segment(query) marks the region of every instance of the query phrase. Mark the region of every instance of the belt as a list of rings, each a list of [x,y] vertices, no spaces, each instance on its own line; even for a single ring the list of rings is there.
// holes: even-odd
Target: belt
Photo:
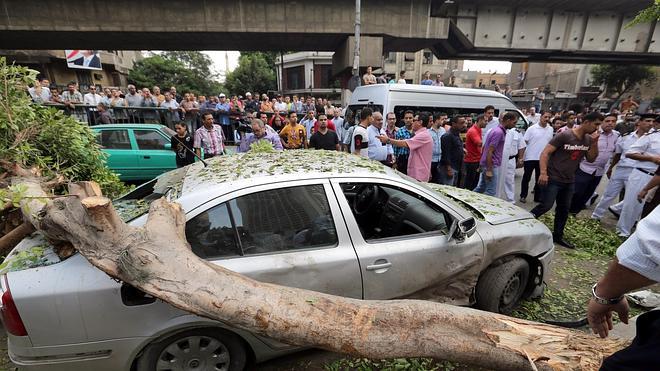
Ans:
[[[517,158],[517,155],[512,155],[514,156],[509,156],[509,160],[516,158]]]
[[[649,171],[645,169],[640,168],[636,168],[636,170],[640,171],[648,175],[653,176],[656,174],[652,171]]]

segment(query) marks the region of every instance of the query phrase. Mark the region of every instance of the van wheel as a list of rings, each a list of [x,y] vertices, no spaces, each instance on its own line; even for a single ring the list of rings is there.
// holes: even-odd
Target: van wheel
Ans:
[[[242,341],[238,336],[225,330],[204,328],[180,332],[147,346],[137,363],[137,371],[239,371],[244,369],[246,364],[246,350]]]
[[[515,258],[500,265],[486,270],[481,276],[476,287],[476,307],[480,309],[492,312],[506,314],[510,313],[517,304],[522,296],[527,285],[529,274],[529,264],[523,258]]]

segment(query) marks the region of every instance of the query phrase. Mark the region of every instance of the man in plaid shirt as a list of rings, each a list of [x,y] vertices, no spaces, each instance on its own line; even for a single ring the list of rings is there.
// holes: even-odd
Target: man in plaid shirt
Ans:
[[[399,128],[396,132],[395,139],[400,140],[410,139],[412,136],[412,127],[414,112],[410,110],[404,112],[403,122],[404,120],[404,127]],[[409,154],[409,149],[406,147],[395,147],[393,148],[396,159],[396,169],[402,173],[407,174],[407,170]]]

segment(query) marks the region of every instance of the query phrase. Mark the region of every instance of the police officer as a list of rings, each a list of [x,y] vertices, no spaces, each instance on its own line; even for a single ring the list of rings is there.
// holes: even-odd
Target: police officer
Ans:
[[[599,203],[598,203],[591,216],[594,219],[601,219],[608,208],[616,215],[620,213],[623,206],[623,202],[618,206],[614,205],[610,207],[611,203],[617,198],[620,193],[626,186],[627,181],[637,161],[624,155],[634,143],[651,129],[653,125],[653,118],[640,120],[636,130],[620,137],[617,141],[614,156],[606,173],[609,180],[605,191]],[[615,165],[616,169],[613,172]]]
[[[637,161],[628,178],[622,211],[617,226],[617,232],[620,236],[627,237],[630,235],[635,222],[639,219],[644,205],[637,200],[637,195],[652,178],[660,162],[660,131],[653,130],[638,139],[635,143],[631,145],[625,156]],[[652,114],[643,114],[640,119],[645,121],[652,120],[660,124],[660,118]]]
[[[526,144],[521,133],[515,127],[507,130],[504,147],[503,158],[503,166],[499,167],[501,172],[498,178],[497,197],[513,203],[515,202],[515,174],[516,168],[522,168]]]

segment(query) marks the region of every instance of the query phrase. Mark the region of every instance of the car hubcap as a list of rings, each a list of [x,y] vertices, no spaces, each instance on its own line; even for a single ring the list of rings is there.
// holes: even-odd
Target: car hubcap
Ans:
[[[159,356],[156,366],[156,371],[194,371],[209,370],[224,371],[229,370],[230,357],[228,350],[224,344],[218,340],[214,338],[206,336],[191,336],[177,340],[166,347]]]
[[[507,283],[503,292],[502,297],[501,303],[503,307],[509,306],[514,303],[517,298],[521,285],[521,280],[520,273],[517,273],[511,277]]]

